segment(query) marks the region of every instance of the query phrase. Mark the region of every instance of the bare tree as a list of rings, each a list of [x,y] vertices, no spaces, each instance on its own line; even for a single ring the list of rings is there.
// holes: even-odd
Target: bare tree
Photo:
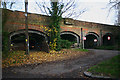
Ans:
[[[109,1],[110,3],[108,4],[112,4],[111,5],[110,9],[115,8],[119,9],[118,8],[118,5],[120,5],[120,1],[118,0],[111,0]]]
[[[110,10],[114,8],[117,12],[117,19],[115,24],[118,25],[120,25],[120,1],[118,0],[110,0],[109,2],[111,3],[109,3],[111,6],[109,10],[110,11],[112,11]]]
[[[13,1],[9,0],[4,0],[0,1],[2,2],[2,7],[5,9],[12,9],[13,4],[17,3],[16,2],[16,0],[11,0]]]
[[[8,11],[6,9],[12,9],[13,5],[13,4],[17,3],[15,1],[17,0],[11,0],[13,1],[7,0],[2,0],[1,3],[2,3],[1,7],[4,8],[3,10],[4,16],[1,17],[3,17],[2,22],[3,27],[2,25],[3,28],[4,26],[4,25],[6,22],[9,15],[8,16]]]
[[[86,8],[82,10],[79,10],[77,4],[76,6],[76,1],[74,0],[50,0],[53,1],[58,1],[58,7],[60,12],[58,12],[58,15],[66,18],[78,18],[78,16],[79,16],[86,11]],[[47,15],[51,16],[52,15],[48,12],[52,9],[51,6],[50,1],[46,0],[38,0],[40,1],[36,0],[35,1],[36,3],[40,9],[41,12],[46,14]]]
[[[62,17],[67,18],[73,18],[77,17],[83,13],[85,12],[85,8],[84,10],[80,10],[76,9],[78,8],[76,4],[76,1],[74,0],[49,0],[51,1],[46,0],[42,0],[40,1],[36,0],[36,3],[40,9],[41,12],[47,14],[45,15],[51,16],[51,20],[50,27],[51,30],[50,35],[51,33],[50,37],[50,41],[52,45],[57,44],[56,46],[50,46],[50,48],[56,50],[60,50],[61,48],[60,43],[61,45],[60,41],[61,43],[60,32],[60,25],[59,23],[62,18]],[[57,32],[55,31],[56,29],[57,31]]]

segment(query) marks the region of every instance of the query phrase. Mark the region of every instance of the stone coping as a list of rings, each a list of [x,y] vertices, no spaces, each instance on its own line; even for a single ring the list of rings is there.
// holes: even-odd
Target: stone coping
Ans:
[[[88,77],[93,78],[101,79],[114,80],[120,80],[120,79],[114,78],[107,76],[94,75],[90,72],[84,71],[84,73],[83,74]]]

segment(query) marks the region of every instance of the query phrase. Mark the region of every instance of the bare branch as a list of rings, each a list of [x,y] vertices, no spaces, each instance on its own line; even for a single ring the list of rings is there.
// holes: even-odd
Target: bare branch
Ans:
[[[44,14],[44,11],[42,9],[40,3],[39,5],[37,1],[36,3],[37,5]]]
[[[120,2],[115,3],[113,6],[112,4],[112,8],[111,6],[110,9],[115,8],[119,3],[120,5]]]
[[[70,0],[65,7],[65,10],[63,10],[62,14],[66,12],[73,6],[75,5],[74,2],[75,0],[72,2],[72,0]],[[71,2],[72,2],[72,3]]]
[[[120,1],[118,0],[113,0],[115,1],[110,0],[110,3],[108,3],[112,6],[109,8],[109,12],[107,17],[108,17],[111,10],[111,9],[115,8],[116,9],[118,14],[117,15],[117,24],[119,24],[120,22],[120,18],[119,20],[120,16]]]
[[[79,13],[80,14],[73,16],[77,18],[74,19],[78,19],[80,15],[81,15],[87,11],[88,10],[82,10],[84,11],[80,11]]]
[[[48,7],[46,7],[45,1],[43,7],[44,9],[46,14],[48,15],[46,8],[48,9]]]
[[[76,6],[75,0],[67,0],[65,1],[65,0],[59,0],[57,6],[58,6],[58,11],[57,11],[57,15],[62,16],[65,15],[64,17],[70,17],[74,15],[76,17],[76,16],[78,17],[79,16],[86,11],[85,10],[82,10],[83,11],[79,10],[76,8],[77,6]],[[48,6],[45,1],[41,2],[38,3],[37,0],[36,3],[38,6],[40,8],[41,12],[46,13],[47,15],[50,15],[50,12],[53,11],[51,10],[51,6]],[[78,10],[76,11],[76,10]],[[49,3],[50,3],[50,2]],[[49,13],[48,12],[49,12]],[[66,14],[66,15],[65,14]]]
[[[14,5],[16,1],[11,1],[5,0],[0,2],[2,2],[2,4],[3,8],[8,9],[8,8],[11,9],[13,5],[13,3]]]
[[[48,10],[49,7],[47,6],[45,2],[39,2],[39,3],[36,1],[35,1],[38,7],[40,8],[41,12],[47,14],[45,15],[49,15]]]
[[[14,3],[15,5],[15,2],[11,2],[10,6],[10,10],[12,7]]]

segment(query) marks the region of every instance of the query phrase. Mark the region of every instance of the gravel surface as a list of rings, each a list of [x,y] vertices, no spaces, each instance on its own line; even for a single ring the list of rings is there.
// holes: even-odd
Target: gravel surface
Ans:
[[[89,50],[93,53],[92,54],[76,58],[77,59],[66,60],[62,61],[58,61],[46,63],[41,64],[27,65],[17,67],[13,67],[3,68],[2,71],[3,73],[2,74],[3,78],[88,78],[84,76],[83,73],[85,71],[90,67],[100,62],[108,59],[119,54],[120,54],[120,52],[119,51],[111,50],[101,50],[91,49]]]

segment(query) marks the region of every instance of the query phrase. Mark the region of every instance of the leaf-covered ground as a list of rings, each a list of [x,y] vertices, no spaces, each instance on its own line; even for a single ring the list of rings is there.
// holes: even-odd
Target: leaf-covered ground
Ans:
[[[64,49],[58,52],[54,51],[50,51],[50,53],[43,52],[41,51],[30,51],[30,54],[29,55],[25,55],[25,51],[16,51],[10,52],[7,56],[6,58],[6,55],[3,55],[2,65],[3,69],[5,67],[14,66],[18,66],[26,64],[30,64],[41,63],[45,62],[56,61],[70,59],[80,56],[86,55],[88,52],[74,49]]]

